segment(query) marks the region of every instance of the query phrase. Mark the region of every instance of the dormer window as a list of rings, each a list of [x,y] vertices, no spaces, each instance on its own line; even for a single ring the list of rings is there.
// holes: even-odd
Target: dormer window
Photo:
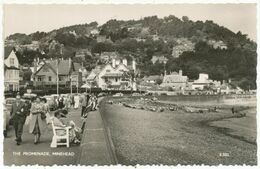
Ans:
[[[106,70],[106,72],[111,72],[111,70]]]
[[[14,58],[10,58],[10,66],[14,66]]]

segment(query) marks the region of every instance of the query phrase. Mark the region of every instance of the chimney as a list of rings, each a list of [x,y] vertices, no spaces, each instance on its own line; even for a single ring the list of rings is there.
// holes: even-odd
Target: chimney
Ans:
[[[183,74],[182,70],[179,70],[179,75],[182,76]]]
[[[116,64],[116,62],[114,58],[112,60],[112,67],[115,68]]]
[[[127,65],[127,59],[123,59],[123,63],[126,67]]]
[[[136,69],[136,63],[134,59],[133,59],[132,63],[132,67],[135,72]]]

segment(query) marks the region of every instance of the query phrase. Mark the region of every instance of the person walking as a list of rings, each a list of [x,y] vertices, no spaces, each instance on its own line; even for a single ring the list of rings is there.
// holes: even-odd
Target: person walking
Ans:
[[[42,101],[44,112],[46,116],[46,123],[47,125],[51,123],[50,108],[48,102],[47,104],[47,99],[46,98],[42,98]]]
[[[74,95],[71,95],[71,99],[70,97],[71,101],[71,107],[74,107],[75,102],[74,97]]]
[[[63,97],[60,96],[58,100],[58,107],[59,109],[63,109],[64,105],[63,101],[64,101]]]
[[[21,100],[20,94],[18,92],[16,96],[16,101],[12,104],[11,111],[11,118],[13,122],[13,127],[14,125],[16,139],[15,140],[17,143],[17,145],[20,145],[22,141],[23,127],[27,116],[29,111],[27,110],[26,109],[25,105]]]
[[[77,109],[79,106],[80,98],[78,94],[74,97],[74,109]]]
[[[96,110],[98,106],[98,100],[97,95],[94,95],[94,99],[95,103],[94,110]]]
[[[85,94],[82,94],[81,99],[81,105],[82,107],[81,112],[81,116],[82,118],[84,114],[86,109],[87,104],[86,99],[86,98]]]
[[[235,112],[235,108],[233,107],[231,109],[233,115]]]
[[[31,107],[31,111],[30,111],[32,116],[30,121],[29,128],[29,132],[33,134],[34,134],[34,144],[38,144],[40,141],[40,137],[44,130],[44,121],[46,117],[45,113],[44,112],[44,107],[39,97],[37,97]]]

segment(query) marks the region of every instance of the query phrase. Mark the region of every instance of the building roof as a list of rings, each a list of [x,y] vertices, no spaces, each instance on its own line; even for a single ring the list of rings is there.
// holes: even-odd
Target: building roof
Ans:
[[[162,79],[162,76],[158,75],[150,75],[152,76],[144,77],[144,81],[150,81],[160,79]]]
[[[60,60],[58,66],[58,71],[59,75],[68,75],[70,72],[69,66],[72,66],[70,62],[71,62],[73,61],[65,60]],[[49,62],[50,66],[55,70],[56,73],[57,66],[57,62],[56,60],[52,60],[50,61]]]
[[[106,73],[101,77],[121,77],[123,74],[124,73]]]
[[[163,83],[184,83],[188,82],[188,78],[187,76],[183,76],[177,73],[178,72],[173,72],[173,73],[169,75],[165,75],[163,81]]]
[[[91,70],[90,74],[88,75],[87,80],[94,80],[96,77],[102,70],[105,66],[96,66],[95,68]]]
[[[4,48],[4,59],[8,58],[8,57],[10,54],[14,49],[14,47],[10,46],[8,46]]]

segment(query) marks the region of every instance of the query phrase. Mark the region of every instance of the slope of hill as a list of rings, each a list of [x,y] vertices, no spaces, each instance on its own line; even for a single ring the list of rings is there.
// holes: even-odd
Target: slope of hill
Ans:
[[[256,61],[257,57],[256,50],[256,43],[240,32],[235,33],[230,30],[211,21],[192,21],[184,15],[181,19],[172,15],[162,18],[155,16],[148,17],[138,20],[134,20],[122,21],[113,19],[100,26],[95,22],[88,24],[76,25],[65,27],[49,32],[36,32],[29,35],[21,34],[17,33],[9,36],[6,40],[13,40],[22,45],[29,44],[33,41],[40,41],[38,53],[25,50],[20,51],[19,56],[26,56],[32,58],[37,56],[42,57],[58,57],[50,48],[50,44],[52,40],[57,40],[58,46],[62,43],[63,57],[74,57],[76,50],[89,48],[92,53],[100,53],[106,51],[115,51],[130,55],[137,60],[138,66],[141,72],[141,76],[146,75],[162,74],[164,71],[164,64],[158,62],[152,64],[151,59],[153,55],[163,55],[169,60],[165,67],[167,72],[176,71],[180,69],[190,78],[195,79],[198,77],[198,73],[204,72],[209,74],[210,78],[216,80],[224,80],[231,79],[244,89],[256,88]],[[173,50],[176,50],[180,39],[184,39],[194,45],[194,50],[182,51],[177,57],[173,57]],[[86,56],[87,59],[84,64],[89,69],[93,68],[89,65],[96,59],[94,54],[92,57]],[[224,44],[224,48],[213,46],[220,42]],[[45,55],[42,54],[44,50]]]

